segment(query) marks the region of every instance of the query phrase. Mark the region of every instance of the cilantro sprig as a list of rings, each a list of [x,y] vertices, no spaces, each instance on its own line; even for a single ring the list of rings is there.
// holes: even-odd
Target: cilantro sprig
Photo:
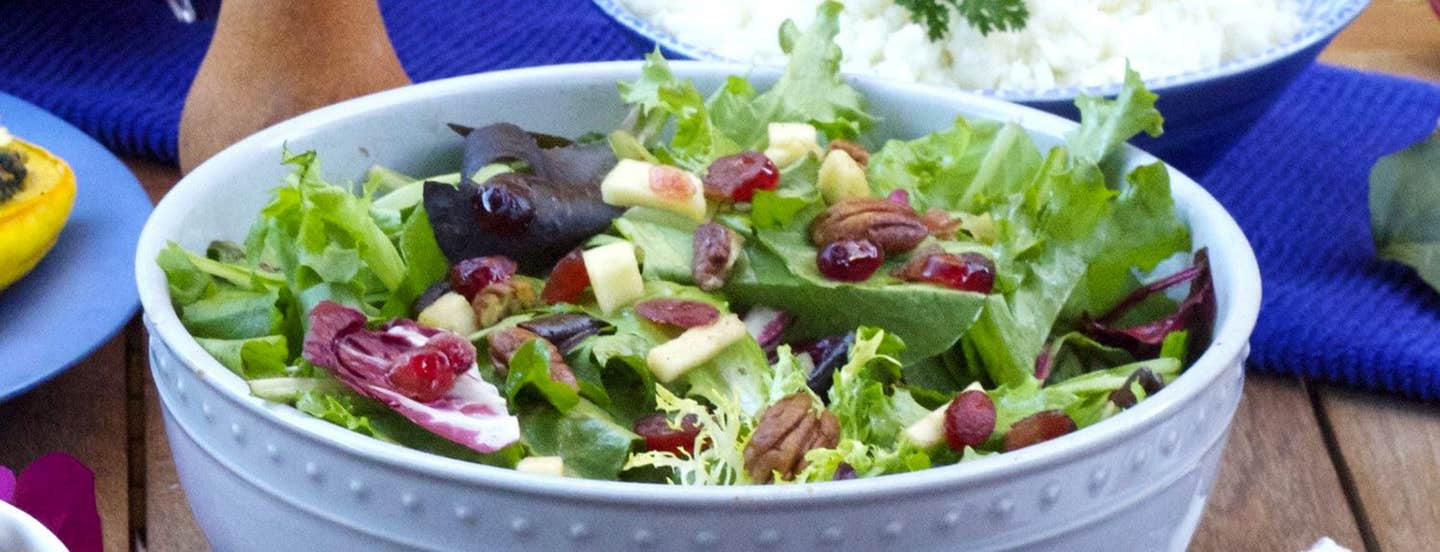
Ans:
[[[896,0],[897,4],[907,9],[911,14],[913,20],[926,28],[928,36],[932,41],[941,39],[950,27],[950,6],[954,8],[973,27],[985,36],[994,31],[1010,31],[1024,29],[1029,16],[1029,12],[1023,0]]]

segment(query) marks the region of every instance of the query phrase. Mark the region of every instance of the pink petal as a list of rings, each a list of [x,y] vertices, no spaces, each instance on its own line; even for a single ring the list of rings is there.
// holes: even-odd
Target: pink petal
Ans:
[[[14,504],[31,515],[52,531],[73,552],[99,552],[103,550],[101,526],[96,503],[95,480],[93,472],[78,460],[64,453],[51,453],[36,460],[20,473],[15,485]]]
[[[13,502],[13,498],[16,484],[16,477],[14,473],[7,468],[0,466],[0,501],[9,503]]]

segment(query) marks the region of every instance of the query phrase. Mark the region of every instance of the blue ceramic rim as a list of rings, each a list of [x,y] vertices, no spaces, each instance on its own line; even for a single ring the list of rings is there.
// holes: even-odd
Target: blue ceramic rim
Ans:
[[[1312,0],[1301,7],[1303,28],[1285,43],[1208,68],[1145,79],[1147,87],[1154,92],[1232,76],[1278,61],[1332,37],[1356,18],[1371,0]],[[687,42],[648,22],[623,5],[623,0],[593,0],[594,4],[603,12],[631,32],[654,43],[665,50],[689,59],[751,64],[717,55],[699,46]],[[975,94],[1020,103],[1068,101],[1082,94],[1097,96],[1111,96],[1119,94],[1121,83],[1100,86],[1074,86],[1046,89],[966,89]]]

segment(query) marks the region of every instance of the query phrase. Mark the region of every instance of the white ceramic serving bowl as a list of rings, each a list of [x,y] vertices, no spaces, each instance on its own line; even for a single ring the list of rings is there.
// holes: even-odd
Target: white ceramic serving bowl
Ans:
[[[25,512],[6,502],[0,500],[0,552],[67,552],[67,548],[57,537],[36,519]]]
[[[328,179],[358,179],[371,164],[380,163],[410,174],[450,173],[458,163],[461,143],[444,123],[513,122],[530,129],[564,136],[612,128],[624,115],[614,84],[638,75],[638,63],[622,62],[535,68],[454,78],[375,94],[309,113],[260,132],[218,154],[185,177],[157,207],[142,235],[137,254],[137,277],[150,335],[151,364],[177,469],[201,528],[218,550],[384,550],[407,549],[660,550],[849,549],[940,550],[1182,550],[1201,517],[1240,394],[1248,342],[1260,304],[1259,272],[1246,238],[1221,206],[1190,179],[1172,169],[1174,196],[1199,245],[1210,247],[1219,304],[1215,341],[1199,361],[1162,393],[1101,424],[1040,445],[983,460],[903,475],[806,485],[695,488],[544,477],[456,461],[383,443],[248,395],[245,384],[208,355],[184,329],[170,303],[164,275],[152,261],[168,240],[201,251],[213,238],[240,239],[287,169],[279,164],[282,147],[318,150]],[[1043,145],[1053,145],[1074,123],[1035,110],[958,92],[855,78],[882,120],[880,136],[911,137],[949,126],[955,114],[1020,122]],[[706,91],[747,68],[736,65],[682,62],[673,67]],[[1132,166],[1155,159],[1129,146],[1122,156]],[[762,87],[774,74],[751,74]]]

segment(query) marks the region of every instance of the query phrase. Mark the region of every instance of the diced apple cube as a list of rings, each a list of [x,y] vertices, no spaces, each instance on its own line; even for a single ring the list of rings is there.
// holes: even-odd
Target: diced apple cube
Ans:
[[[557,476],[563,476],[563,468],[564,470],[563,458],[559,456],[534,456],[521,459],[516,466],[517,471],[538,475]]]
[[[820,150],[815,127],[805,123],[769,123],[767,128],[768,140],[768,147],[763,153],[768,157],[779,167],[784,167],[799,161],[812,152],[819,156]]]
[[[950,404],[946,403],[910,425],[901,432],[904,437],[920,447],[927,448],[940,444],[944,439],[944,422],[945,412]]]
[[[674,212],[698,221],[704,221],[706,213],[706,206],[701,179],[679,168],[630,159],[621,159],[601,182],[602,202],[618,206],[644,206]]]
[[[727,347],[749,335],[744,323],[737,315],[729,314],[707,326],[690,328],[677,337],[651,349],[647,356],[647,365],[658,380],[663,383],[672,382],[690,370],[712,359]]]
[[[644,293],[644,285],[639,268],[634,246],[628,242],[616,242],[582,252],[582,258],[597,304],[604,313],[609,314],[641,297]]]
[[[818,172],[817,185],[826,203],[833,204],[845,199],[870,196],[870,190],[865,171],[850,155],[839,149],[833,149],[825,157]]]
[[[429,327],[451,331],[463,336],[467,336],[478,331],[478,324],[471,303],[462,295],[455,292],[450,292],[441,296],[419,313],[416,320],[420,324]]]

